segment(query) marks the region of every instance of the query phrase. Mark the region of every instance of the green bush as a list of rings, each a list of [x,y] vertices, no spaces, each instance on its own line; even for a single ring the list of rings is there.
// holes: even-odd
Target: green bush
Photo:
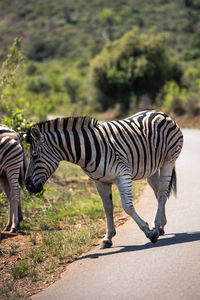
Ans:
[[[32,124],[33,123],[29,122],[23,114],[23,112],[17,109],[13,109],[15,110],[10,111],[7,115],[2,118],[1,122],[9,127],[10,127],[16,131],[20,133],[26,132],[28,129]]]
[[[200,115],[200,79],[198,80],[197,80],[195,85],[188,90],[187,101],[187,106],[186,104],[187,109],[187,113],[193,116],[195,116]]]
[[[33,60],[39,61],[43,61],[45,59],[54,57],[60,41],[54,39],[50,40],[40,36],[39,36],[35,38],[34,38],[32,42],[28,48],[27,46],[27,50],[26,52],[28,59]]]
[[[157,105],[164,111],[168,113],[174,112],[177,115],[182,115],[186,113],[192,116],[199,115],[200,113],[200,79],[199,79],[189,87],[187,89],[182,87],[182,88],[175,82],[173,81],[167,82],[162,90],[159,94],[157,98]]]
[[[176,114],[181,115],[185,113],[186,111],[187,94],[186,89],[181,89],[177,83],[173,81],[171,81],[166,83],[164,87],[160,93],[157,98],[157,104],[162,107],[162,110],[168,113],[173,112]]]
[[[28,76],[37,74],[38,69],[35,63],[30,63],[27,65],[26,72],[26,73]]]
[[[182,85],[186,87],[186,88],[190,88],[190,87],[195,85],[197,84],[197,80],[199,80],[200,78],[200,70],[199,66],[193,67],[195,66],[189,66],[184,69],[184,73],[183,73],[181,81]]]
[[[44,79],[42,76],[37,76],[29,78],[26,81],[26,87],[27,91],[29,91],[37,94],[42,93],[49,94],[50,86]]]
[[[80,84],[77,79],[70,77],[72,76],[68,76],[64,78],[64,86],[68,95],[69,95],[70,99],[72,104],[77,102],[80,94]]]
[[[107,45],[99,55],[91,61],[91,81],[100,96],[99,97],[100,104],[103,111],[112,106],[118,102],[123,110],[129,109],[130,100],[134,93],[138,98],[146,93],[153,100],[167,80],[180,78],[181,72],[175,63],[170,60],[167,51],[166,46],[161,35],[154,36],[140,35],[138,29],[134,27],[134,29],[125,34],[123,37]]]

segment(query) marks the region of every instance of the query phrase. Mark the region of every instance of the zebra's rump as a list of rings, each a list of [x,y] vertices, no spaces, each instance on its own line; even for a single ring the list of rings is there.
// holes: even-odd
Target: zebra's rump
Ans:
[[[4,125],[0,125],[0,176],[3,171],[8,170],[6,171],[10,170],[12,172],[16,169],[20,169],[20,168],[23,163],[24,157],[23,158],[24,150],[19,137],[17,133],[13,130]]]
[[[0,143],[1,143],[3,138],[5,137],[9,139],[13,139],[19,142],[20,144],[20,138],[18,134],[12,129],[8,127],[5,125],[0,124]]]

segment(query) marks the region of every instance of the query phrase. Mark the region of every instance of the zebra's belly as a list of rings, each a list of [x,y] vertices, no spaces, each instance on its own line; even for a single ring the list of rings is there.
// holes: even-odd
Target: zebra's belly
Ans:
[[[148,178],[157,172],[162,166],[165,160],[161,155],[160,161],[152,163],[153,162],[149,159],[148,158],[145,165],[143,160],[139,162],[140,163],[135,166],[133,166],[123,162],[121,159],[120,164],[118,164],[118,168],[114,167],[110,167],[110,166],[105,169],[99,167],[95,172],[92,172],[83,168],[82,167],[83,170],[92,180],[99,181],[106,183],[114,183],[120,177],[126,176],[130,176],[133,180],[139,180]]]
[[[140,168],[138,169],[140,170],[136,171],[133,168],[132,176],[132,180],[139,180],[148,178],[155,174],[162,166],[164,162],[162,161],[161,163],[156,166],[152,167],[148,166]]]
[[[116,179],[120,176],[117,174],[105,174],[105,175],[99,172],[91,173],[86,170],[83,169],[83,170],[89,177],[91,179],[95,181],[99,181],[105,183],[112,183],[116,181]]]

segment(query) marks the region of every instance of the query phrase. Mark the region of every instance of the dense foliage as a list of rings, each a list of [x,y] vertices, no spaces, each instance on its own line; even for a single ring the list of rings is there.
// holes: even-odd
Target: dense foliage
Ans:
[[[176,64],[170,60],[167,50],[161,35],[153,36],[139,34],[138,28],[135,28],[126,34],[120,39],[108,44],[101,53],[92,61],[91,68],[93,84],[97,88],[100,95],[101,107],[105,110],[108,108],[113,106],[116,102],[120,103],[121,108],[125,111],[129,109],[131,100],[137,102],[140,97],[146,94],[150,99],[154,99],[161,88],[162,88],[166,81],[173,80],[180,81],[181,72]],[[152,104],[155,101],[151,100]]]
[[[123,0],[111,1],[99,0],[87,1],[79,0],[75,1],[63,0],[58,2],[54,0],[5,0],[0,2],[0,61],[4,62],[15,37],[23,36],[22,47],[25,58],[25,67],[17,70],[14,85],[8,84],[4,91],[4,98],[11,99],[3,102],[11,104],[11,108],[23,109],[24,113],[37,120],[45,119],[48,114],[68,115],[93,113],[98,110],[104,110],[119,103],[125,114],[129,114],[128,109],[150,107],[154,105],[159,106],[166,111],[173,111],[179,114],[188,113],[197,115],[200,110],[200,12],[199,0],[178,0],[174,1],[154,0]],[[1,113],[5,113],[5,104],[2,108],[3,99],[1,95]],[[102,65],[97,69],[102,60]]]

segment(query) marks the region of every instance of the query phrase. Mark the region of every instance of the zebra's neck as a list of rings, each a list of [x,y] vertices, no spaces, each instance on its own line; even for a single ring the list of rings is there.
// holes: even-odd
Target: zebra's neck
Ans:
[[[91,135],[93,134],[95,126],[98,124],[98,120],[88,117],[73,117],[68,118],[60,118],[53,120],[51,120],[37,124],[39,128],[40,132],[47,136],[48,141],[57,149],[58,153],[62,160],[66,160],[85,168],[94,163],[95,157],[93,157],[91,141]]]

